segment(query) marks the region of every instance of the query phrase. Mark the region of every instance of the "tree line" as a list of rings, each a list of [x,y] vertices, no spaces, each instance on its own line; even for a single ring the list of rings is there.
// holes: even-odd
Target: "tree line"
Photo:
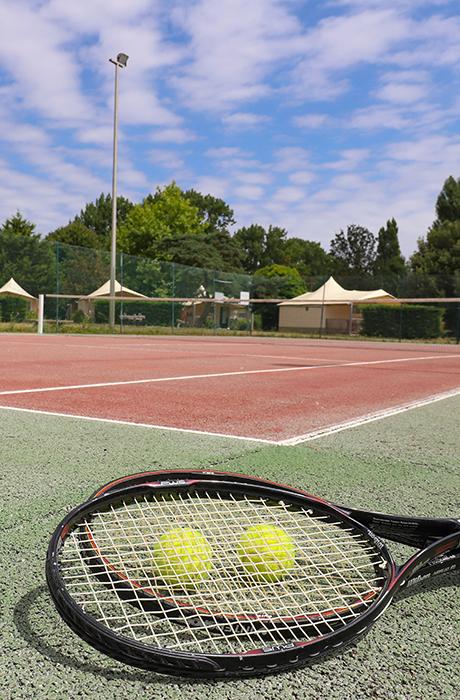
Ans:
[[[117,242],[119,250],[131,255],[226,272],[246,272],[259,279],[259,297],[272,295],[270,280],[277,279],[276,296],[291,296],[311,288],[332,273],[345,286],[364,289],[378,286],[400,296],[460,296],[460,180],[451,176],[445,182],[436,202],[436,218],[426,233],[418,239],[416,250],[406,261],[400,251],[398,224],[392,217],[375,234],[365,227],[352,223],[331,238],[329,252],[318,242],[288,235],[286,228],[256,224],[236,229],[235,212],[224,200],[192,189],[184,191],[174,181],[150,194],[141,202],[136,204],[123,197],[117,197]],[[24,218],[19,211],[0,226],[0,260],[1,284],[12,275],[34,294],[49,287],[52,264],[49,251],[43,243],[56,242],[98,250],[110,250],[112,201],[110,195],[102,194],[93,202],[89,203],[67,224],[41,237],[34,224]],[[284,278],[284,284],[280,293],[280,278]]]

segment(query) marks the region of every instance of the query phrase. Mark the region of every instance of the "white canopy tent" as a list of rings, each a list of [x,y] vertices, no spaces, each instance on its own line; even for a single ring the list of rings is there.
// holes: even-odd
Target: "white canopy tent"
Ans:
[[[344,288],[331,276],[324,284],[315,291],[306,293],[280,303],[279,330],[306,331],[325,330],[331,332],[344,332],[351,333],[353,329],[353,321],[357,327],[361,315],[352,313],[354,304],[396,300],[393,296],[382,289],[372,290],[348,290]]]
[[[110,298],[110,279],[108,281],[88,295],[79,299],[78,304],[78,309],[82,311],[87,317],[94,317],[94,312],[93,301],[102,300],[105,298]],[[115,281],[115,296],[122,298],[128,297],[134,299],[147,299],[146,295],[140,293],[120,284],[116,279]]]
[[[36,312],[38,308],[38,303],[37,298],[32,295],[25,290],[11,277],[0,289],[0,295],[14,298],[23,299],[28,302],[30,306],[30,310]]]

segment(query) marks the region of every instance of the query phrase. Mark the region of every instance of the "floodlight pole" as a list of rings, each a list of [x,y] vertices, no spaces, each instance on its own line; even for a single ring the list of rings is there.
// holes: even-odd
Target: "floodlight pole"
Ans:
[[[123,53],[119,53],[116,59],[109,59],[110,62],[114,64],[115,68],[114,97],[114,117],[113,140],[113,157],[112,180],[112,215],[111,238],[110,286],[109,323],[112,328],[115,326],[115,302],[113,298],[115,294],[116,266],[116,248],[117,226],[117,178],[118,144],[118,69],[126,67],[128,56]]]

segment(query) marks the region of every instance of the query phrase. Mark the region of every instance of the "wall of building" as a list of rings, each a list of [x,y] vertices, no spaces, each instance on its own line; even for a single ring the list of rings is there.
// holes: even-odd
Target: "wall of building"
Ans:
[[[279,331],[304,332],[310,332],[320,330],[332,333],[349,333],[350,309],[350,304],[324,305],[323,309],[322,326],[321,325],[322,305],[280,306],[279,321]]]

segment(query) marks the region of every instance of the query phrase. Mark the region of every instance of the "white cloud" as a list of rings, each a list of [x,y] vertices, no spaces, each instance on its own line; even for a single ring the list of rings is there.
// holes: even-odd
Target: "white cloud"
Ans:
[[[194,179],[191,185],[191,187],[205,194],[210,194],[217,197],[222,198],[226,196],[229,189],[229,182],[224,178],[208,176],[203,176]]]
[[[278,189],[275,193],[273,198],[275,201],[286,202],[298,202],[304,200],[306,195],[303,189],[296,187],[286,186]]]
[[[272,183],[273,177],[267,172],[255,172],[236,172],[232,173],[233,177],[246,184],[265,185]]]
[[[80,142],[85,143],[94,143],[107,145],[111,143],[113,139],[113,126],[107,125],[102,125],[100,126],[84,128],[77,131],[77,137]]]
[[[234,188],[234,194],[244,199],[255,200],[259,200],[264,194],[264,189],[256,185],[242,185]]]
[[[357,110],[353,113],[347,123],[353,128],[360,129],[378,130],[391,129],[402,129],[412,125],[413,120],[397,107],[389,107],[381,105],[372,105],[372,106]]]
[[[222,117],[223,124],[233,130],[239,130],[250,129],[258,126],[270,120],[267,116],[253,113],[236,112]]]
[[[293,79],[293,89],[296,94],[313,99],[329,99],[337,97],[347,89],[348,81],[337,75],[362,64],[378,62],[386,56],[391,48],[404,38],[411,39],[412,24],[408,19],[392,9],[371,9],[355,13],[329,17],[323,20],[309,32],[305,42],[305,57],[294,70]]]
[[[410,104],[418,101],[426,97],[427,91],[424,86],[415,84],[399,82],[392,82],[394,83],[389,83],[376,92],[376,96],[383,100],[399,104]]]
[[[271,92],[271,88],[266,78],[271,66],[296,54],[300,49],[301,27],[294,15],[288,13],[288,5],[272,0],[219,0],[200,0],[180,7],[175,14],[176,21],[191,40],[191,57],[182,73],[174,82],[189,105],[196,109],[217,110],[227,109],[243,102],[260,98]]]
[[[190,131],[186,129],[182,128],[168,128],[154,131],[150,137],[152,141],[161,142],[170,142],[179,144],[184,143],[195,140],[195,135]]]
[[[297,185],[306,185],[310,183],[315,177],[314,173],[307,171],[298,171],[290,174],[289,177],[290,182]]]
[[[2,67],[15,82],[15,92],[18,104],[28,110],[35,110],[43,116],[54,120],[61,125],[72,124],[91,119],[94,115],[94,110],[89,100],[82,94],[80,82],[78,61],[74,51],[70,50],[67,45],[72,38],[71,34],[63,28],[48,23],[35,8],[22,3],[2,3],[0,7],[0,42],[2,47],[1,62]],[[21,41],[21,37],[28,38]]]
[[[301,116],[297,116],[293,118],[293,123],[297,126],[301,128],[307,128],[311,129],[318,128],[322,126],[328,122],[329,118],[328,114],[318,114],[312,113],[305,115]]]
[[[176,152],[172,150],[162,149],[155,149],[149,152],[150,161],[155,165],[158,165],[169,170],[182,170],[185,165],[184,160],[178,156]]]
[[[286,171],[304,169],[310,164],[310,152],[302,147],[292,146],[288,146],[279,149],[275,152],[276,160],[274,166],[275,170]]]
[[[346,149],[340,152],[339,153],[339,159],[335,161],[326,163],[324,167],[339,170],[353,170],[363,163],[369,156],[369,149],[356,148],[354,149]]]
[[[212,158],[217,158],[238,157],[244,153],[239,147],[217,147],[215,148],[211,148],[206,151],[206,155]]]

